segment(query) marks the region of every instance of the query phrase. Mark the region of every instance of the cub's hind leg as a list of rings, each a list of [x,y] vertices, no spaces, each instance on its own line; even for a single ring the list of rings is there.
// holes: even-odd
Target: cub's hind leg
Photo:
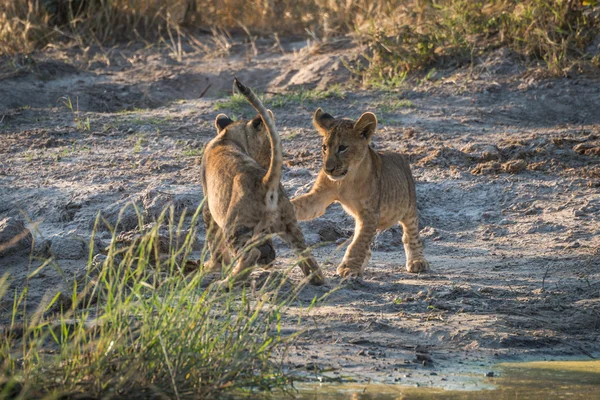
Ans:
[[[424,255],[423,244],[419,236],[418,221],[418,214],[415,210],[408,213],[400,223],[403,228],[403,241],[406,257],[406,268],[408,272],[414,273],[423,272],[429,269],[429,264],[425,259]]]
[[[325,284],[325,278],[323,274],[306,243],[302,232],[298,225],[292,204],[288,201],[286,196],[284,200],[280,202],[281,216],[281,220],[278,232],[279,236],[284,240],[301,259],[300,266],[305,276],[310,276],[310,283],[317,286]]]
[[[239,225],[238,226],[229,224],[230,228],[225,230],[226,238],[228,245],[234,256],[235,264],[226,278],[221,281],[221,283],[227,283],[232,280],[234,284],[243,281],[249,276],[252,271],[252,267],[257,263],[261,256],[261,252],[258,247],[254,235],[254,229],[251,227]]]
[[[206,230],[206,237],[208,248],[212,258],[204,263],[204,268],[207,270],[220,270],[222,265],[231,265],[231,260],[230,255],[228,250],[226,244],[222,229],[217,224],[214,220],[211,214],[207,202],[203,207],[203,218]]]

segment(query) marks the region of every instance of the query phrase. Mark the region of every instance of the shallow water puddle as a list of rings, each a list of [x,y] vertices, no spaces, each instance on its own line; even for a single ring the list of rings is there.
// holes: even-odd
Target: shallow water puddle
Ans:
[[[442,387],[409,387],[401,385],[383,384],[308,384],[308,383],[296,385],[298,392],[295,398],[302,399],[359,399],[363,400],[378,399],[384,400],[397,399],[511,399],[600,399],[600,361],[536,361],[523,363],[502,363],[496,365],[497,377],[491,378],[481,378],[479,388],[475,390],[447,390]],[[479,378],[471,376],[474,380]]]

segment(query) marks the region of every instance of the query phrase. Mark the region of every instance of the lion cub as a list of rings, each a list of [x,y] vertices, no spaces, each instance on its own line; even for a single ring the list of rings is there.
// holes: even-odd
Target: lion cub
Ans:
[[[247,277],[262,254],[258,246],[266,240],[265,236],[271,233],[278,233],[301,258],[300,267],[312,284],[319,285],[324,283],[324,277],[307,247],[302,233],[298,226],[293,207],[280,183],[282,164],[282,148],[272,112],[265,107],[252,91],[235,79],[235,85],[259,113],[253,120],[234,122],[223,114],[218,115],[215,122],[218,135],[207,144],[202,157],[201,177],[205,200],[203,215],[207,231],[208,244],[213,266],[235,263],[229,275],[222,283],[232,280],[239,281]]]
[[[370,247],[377,230],[384,230],[399,222],[404,227],[403,241],[407,258],[406,267],[409,272],[418,272],[425,271],[429,265],[424,256],[422,243],[419,236],[415,186],[408,162],[402,155],[389,152],[376,152],[369,146],[378,121],[373,113],[366,112],[355,122],[349,119],[337,119],[319,109],[314,113],[313,123],[318,132],[323,138],[322,151],[324,164],[310,192],[292,199],[298,220],[310,220],[322,215],[332,202],[340,202],[346,212],[355,218],[355,233],[341,264],[337,267],[337,273],[342,276],[362,276],[371,255]]]

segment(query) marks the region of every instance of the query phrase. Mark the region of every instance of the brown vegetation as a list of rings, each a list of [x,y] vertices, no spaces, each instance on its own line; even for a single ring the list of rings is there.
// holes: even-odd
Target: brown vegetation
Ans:
[[[226,36],[237,31],[248,35],[307,36],[319,42],[326,42],[347,35],[368,48],[364,55],[368,62],[354,67],[368,78],[396,82],[407,72],[425,68],[442,63],[468,63],[481,53],[503,46],[509,47],[528,60],[541,60],[553,74],[562,74],[574,67],[584,69],[600,65],[597,49],[588,50],[597,39],[597,29],[600,24],[600,8],[597,1],[532,0],[522,1],[498,0],[479,2],[460,0],[415,0],[411,1],[387,0],[368,1],[362,0],[340,1],[305,0],[299,1],[186,0],[166,1],[136,0],[65,1],[55,0],[0,0],[0,53],[7,55],[30,52],[57,43],[74,42],[83,46],[94,44],[108,45],[124,41],[140,40],[153,42],[164,41],[172,46],[181,46],[181,40],[193,32],[203,31]],[[191,40],[203,48],[207,48],[196,40]]]

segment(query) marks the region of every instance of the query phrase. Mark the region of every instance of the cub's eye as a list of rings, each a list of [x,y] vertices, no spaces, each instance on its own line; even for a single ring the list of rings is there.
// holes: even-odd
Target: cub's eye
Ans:
[[[325,152],[327,151],[327,146],[326,145],[322,145],[322,149],[324,153]]]
[[[340,145],[338,149],[338,152],[341,153],[345,152],[347,150],[347,146],[341,145]]]

